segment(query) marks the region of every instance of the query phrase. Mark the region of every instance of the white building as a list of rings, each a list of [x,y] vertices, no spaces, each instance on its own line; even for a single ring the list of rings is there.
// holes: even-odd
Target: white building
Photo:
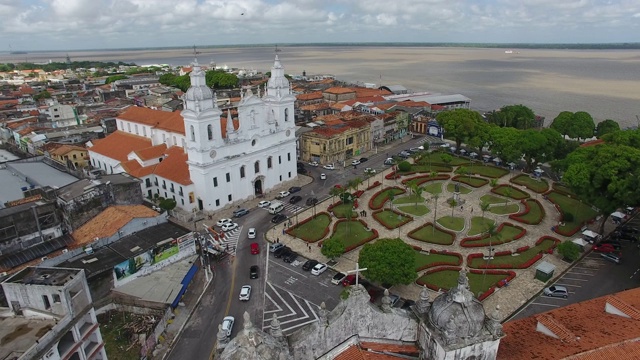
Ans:
[[[117,118],[117,131],[106,138],[88,143],[91,165],[108,173],[126,172],[143,180],[143,193],[148,196],[158,195],[167,198],[174,198],[178,206],[186,210],[198,210],[215,211],[237,201],[253,198],[297,176],[296,163],[296,144],[294,118],[294,96],[277,55],[265,90],[259,89],[255,95],[249,88],[244,91],[237,110],[238,117],[233,119],[230,111],[225,114],[218,108],[216,96],[210,88],[206,86],[205,73],[196,61],[190,74],[191,86],[184,96],[184,111],[171,113],[140,108],[130,108]]]
[[[78,125],[82,124],[81,120],[77,114],[75,107],[70,105],[62,104],[57,103],[57,101],[51,101],[48,107],[40,111],[47,115],[49,121],[51,121],[53,128],[58,128],[71,126]]]
[[[94,310],[90,293],[83,269],[32,267],[28,267],[6,279],[2,285],[9,308],[0,308],[0,337],[3,341],[0,351],[0,359],[40,359],[53,360],[64,359],[81,360],[90,359],[94,360],[107,359],[104,344]]]

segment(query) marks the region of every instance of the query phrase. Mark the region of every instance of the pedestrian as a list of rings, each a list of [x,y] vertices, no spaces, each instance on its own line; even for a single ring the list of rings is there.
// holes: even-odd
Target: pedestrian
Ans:
[[[285,230],[283,227],[282,234],[284,235],[285,234]]]
[[[276,243],[279,243],[279,236],[276,241]]]
[[[473,206],[470,211],[472,214],[473,212]]]
[[[463,206],[460,207],[461,211],[463,211]]]

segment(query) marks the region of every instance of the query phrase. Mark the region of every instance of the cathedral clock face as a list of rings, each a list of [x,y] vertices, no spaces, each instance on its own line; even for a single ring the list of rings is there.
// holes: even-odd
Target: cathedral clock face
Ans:
[[[215,150],[211,150],[209,154],[212,159],[216,157],[216,152]]]

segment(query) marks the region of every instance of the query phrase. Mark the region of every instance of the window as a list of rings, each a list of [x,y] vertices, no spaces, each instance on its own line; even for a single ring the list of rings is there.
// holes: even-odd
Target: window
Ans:
[[[136,135],[139,135],[138,125],[136,124],[134,124],[134,128]]]
[[[42,295],[43,302],[44,304],[44,308],[48,310],[51,306],[49,299],[47,295]]]
[[[218,185],[217,177],[214,177],[213,180],[214,187],[217,187]]]
[[[143,126],[142,128],[143,132],[143,136],[147,137],[145,136],[147,136],[146,127]]]
[[[218,207],[220,206],[220,200],[218,199],[216,199],[215,203],[217,208]]]
[[[207,132],[208,140],[212,140],[213,139],[212,126],[210,123],[208,126],[207,124]]]
[[[77,155],[75,154],[73,154],[73,159],[76,159],[77,157]]]
[[[256,161],[254,164],[254,171],[256,174],[260,172],[260,168],[259,161]]]
[[[288,109],[289,108],[285,108],[284,111],[285,122],[288,121],[289,114]]]
[[[240,176],[241,178],[245,178],[245,166],[241,166],[240,171]]]
[[[163,133],[162,136],[162,142],[165,143],[166,141],[166,134]]]
[[[124,130],[124,125],[123,121],[120,121],[119,124],[119,130]]]
[[[228,201],[231,202],[232,200],[232,196],[230,193],[228,196]]]
[[[279,176],[279,181],[282,181],[282,175]]]
[[[61,303],[61,299],[60,295],[56,294],[52,294],[52,298],[54,303]]]
[[[281,164],[282,162],[280,154],[278,157],[278,163]]]
[[[195,141],[195,132],[194,127],[192,124],[190,127],[190,131],[191,141]]]
[[[231,181],[230,173],[226,173],[226,181],[229,182]]]
[[[177,141],[175,136],[173,136],[172,139],[173,140],[172,145],[177,145]]]
[[[184,205],[185,205],[184,200],[185,199],[181,199],[181,204]]]
[[[288,153],[287,156],[289,163],[291,160],[291,153]]]
[[[272,168],[272,157],[269,157],[267,160],[267,166],[269,169]]]
[[[288,172],[288,177],[291,178],[292,176],[291,177],[291,172]]]
[[[131,130],[131,126],[130,125],[132,124],[128,123],[127,124],[127,130],[130,134]]]

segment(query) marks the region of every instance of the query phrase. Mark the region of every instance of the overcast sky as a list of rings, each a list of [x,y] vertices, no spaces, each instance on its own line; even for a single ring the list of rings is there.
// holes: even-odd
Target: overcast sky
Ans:
[[[208,45],[334,42],[419,42],[548,43],[640,42],[640,0],[0,0],[0,52],[15,50],[63,50]]]

